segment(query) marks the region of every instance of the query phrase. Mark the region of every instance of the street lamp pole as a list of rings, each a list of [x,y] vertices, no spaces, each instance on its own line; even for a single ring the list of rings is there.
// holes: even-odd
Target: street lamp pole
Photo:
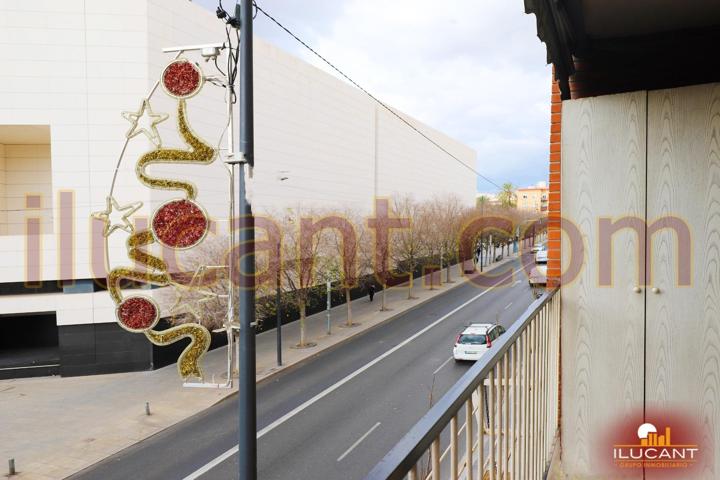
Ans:
[[[326,317],[327,325],[326,332],[327,330],[327,335],[331,335],[331,312],[330,314],[331,306],[331,281],[327,279],[326,284]]]
[[[443,265],[444,250],[444,246],[441,245],[440,251],[439,264],[439,284],[442,285]]]
[[[254,220],[252,214],[252,208],[246,195],[246,175],[252,172],[254,161],[253,81],[253,53],[252,0],[243,0],[236,6],[235,17],[240,19],[239,100],[239,137],[240,171],[238,177],[240,214],[239,249],[239,271],[236,280],[242,278],[238,291],[238,317],[240,321],[239,338],[239,374],[238,385],[239,424],[238,455],[239,478],[243,480],[257,480],[256,407],[256,379],[255,336],[255,271]]]
[[[281,243],[278,239],[276,252],[277,258],[276,287],[276,334],[277,366],[282,366],[282,326],[281,303],[281,270],[282,266],[281,261]]]

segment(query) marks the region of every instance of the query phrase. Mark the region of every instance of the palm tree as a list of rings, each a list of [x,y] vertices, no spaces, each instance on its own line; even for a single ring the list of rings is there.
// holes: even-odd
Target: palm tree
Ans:
[[[484,210],[484,206],[488,204],[489,200],[488,196],[484,195],[480,195],[476,200],[476,207],[482,209],[480,210]]]
[[[502,206],[507,207],[515,207],[516,203],[515,192],[515,186],[511,183],[504,183],[502,187],[502,191],[498,194],[498,198]]]

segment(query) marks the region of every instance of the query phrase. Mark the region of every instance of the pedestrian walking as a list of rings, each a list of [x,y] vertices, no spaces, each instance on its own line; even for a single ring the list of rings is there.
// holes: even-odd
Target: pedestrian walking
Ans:
[[[370,283],[367,289],[370,302],[372,302],[374,297],[375,292],[375,288],[374,284]]]

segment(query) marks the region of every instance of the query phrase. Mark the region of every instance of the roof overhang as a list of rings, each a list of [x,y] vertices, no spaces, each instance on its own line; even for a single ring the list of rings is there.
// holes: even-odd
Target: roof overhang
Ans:
[[[575,59],[583,59],[601,56],[606,61],[609,56],[652,55],[659,58],[663,49],[672,48],[677,52],[677,48],[693,49],[695,45],[704,45],[718,38],[720,30],[720,2],[715,0],[525,0],[525,11],[536,15],[538,37],[547,45],[547,63],[553,63],[563,98],[570,98],[569,77],[575,73]]]

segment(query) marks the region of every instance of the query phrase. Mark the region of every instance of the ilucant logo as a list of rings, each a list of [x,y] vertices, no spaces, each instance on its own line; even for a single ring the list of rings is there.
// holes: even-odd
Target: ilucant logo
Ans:
[[[637,444],[613,444],[613,460],[618,467],[625,468],[654,468],[658,469],[687,468],[691,466],[698,460],[700,449],[697,444],[683,443],[673,443],[671,427],[666,426],[661,434],[653,423],[642,423],[637,430],[637,436],[639,440]]]

